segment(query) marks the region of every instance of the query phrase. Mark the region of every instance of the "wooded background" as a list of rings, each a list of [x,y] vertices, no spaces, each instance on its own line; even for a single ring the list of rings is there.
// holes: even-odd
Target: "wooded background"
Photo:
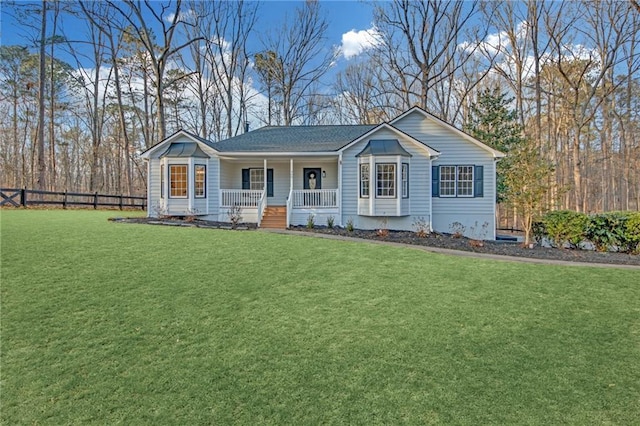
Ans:
[[[31,37],[20,45],[0,45],[0,160],[1,186],[130,194],[145,194],[146,169],[138,154],[180,128],[216,142],[243,132],[247,121],[254,127],[269,125],[377,123],[392,118],[415,105],[479,137],[499,131],[501,119],[478,101],[483,96],[507,108],[526,142],[553,166],[546,207],[592,212],[640,209],[640,8],[634,0],[486,2],[396,1],[369,4],[375,14],[374,48],[351,60],[343,71],[332,73],[332,66],[340,52],[330,46],[326,36],[329,15],[321,2],[303,2],[278,32],[264,32],[257,24],[262,4],[244,1],[214,2],[193,1],[147,2],[127,1],[4,3],[3,12],[19,20]],[[63,16],[83,17],[85,40],[69,40],[59,24]],[[249,40],[259,38],[262,47],[251,50]]]

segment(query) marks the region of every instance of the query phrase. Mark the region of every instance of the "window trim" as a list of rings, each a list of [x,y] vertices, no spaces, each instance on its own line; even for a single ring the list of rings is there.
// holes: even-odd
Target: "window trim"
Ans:
[[[193,172],[194,179],[194,198],[206,198],[207,192],[206,184],[207,176],[207,166],[203,164],[194,164],[194,174]],[[203,169],[202,182],[202,194],[198,196],[198,169]]]
[[[383,163],[375,163],[376,169],[376,186],[375,197],[382,199],[393,199],[397,198],[397,163],[390,163],[387,162]],[[393,174],[392,178],[388,179],[379,179],[379,166],[393,166]],[[393,193],[392,195],[382,195],[380,194],[384,188],[379,185],[383,182],[387,182],[392,184],[390,188],[387,188],[387,190],[391,189]]]
[[[438,166],[438,197],[443,198],[475,198],[475,166],[466,164],[464,165],[442,165]],[[459,176],[461,168],[469,168],[471,172],[471,176],[470,180],[460,180]],[[470,183],[470,194],[460,194],[460,182],[466,182]],[[449,179],[443,179],[443,168],[453,168],[453,180]],[[443,190],[443,183],[449,183],[453,182],[453,194],[446,194]]]
[[[369,198],[371,190],[371,174],[370,165],[367,161],[367,163],[360,163],[359,166],[360,175],[359,173],[360,187],[360,198]],[[366,188],[366,194],[365,192],[365,188],[364,184],[365,180],[363,180],[363,168],[365,167],[367,168],[366,175],[367,179],[366,180],[367,185]]]
[[[169,164],[169,198],[184,199],[188,198],[189,192],[189,168],[188,164]],[[174,168],[179,168],[177,167],[184,168],[184,173],[180,175],[184,175],[184,179],[185,195],[174,195],[174,186],[173,184]]]
[[[404,162],[402,163],[401,164],[401,177],[400,175],[402,194],[402,198],[405,199],[409,198],[409,163]]]

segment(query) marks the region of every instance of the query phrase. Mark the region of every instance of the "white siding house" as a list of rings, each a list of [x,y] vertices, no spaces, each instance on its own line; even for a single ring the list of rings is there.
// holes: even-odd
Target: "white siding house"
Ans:
[[[239,209],[243,220],[267,227],[305,225],[311,216],[317,225],[325,225],[331,218],[338,227],[351,221],[357,229],[376,229],[415,230],[417,222],[425,223],[437,232],[460,232],[474,238],[495,239],[496,162],[504,155],[418,108],[413,108],[390,122],[378,125],[266,127],[223,141],[213,143],[184,131],[178,132],[142,153],[148,165],[148,216],[195,216],[208,220],[228,222],[230,209]]]

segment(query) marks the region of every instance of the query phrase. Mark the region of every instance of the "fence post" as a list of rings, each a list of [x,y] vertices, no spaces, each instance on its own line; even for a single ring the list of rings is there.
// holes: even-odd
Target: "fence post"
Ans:
[[[96,210],[98,205],[98,194],[96,191],[94,194],[93,206],[94,204],[94,210]]]
[[[63,194],[63,209],[67,209],[67,191],[65,190]]]
[[[122,210],[123,208],[123,198],[122,194],[120,194],[119,199],[119,210]]]
[[[26,208],[27,204],[27,197],[26,188],[22,188],[20,194],[20,204],[23,205],[21,206]]]

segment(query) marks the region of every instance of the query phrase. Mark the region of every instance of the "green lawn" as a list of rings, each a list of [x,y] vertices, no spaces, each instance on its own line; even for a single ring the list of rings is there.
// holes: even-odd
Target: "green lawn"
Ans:
[[[637,424],[640,414],[640,280],[638,271],[522,264],[445,256],[410,249],[247,231],[223,231],[113,223],[105,219],[120,212],[1,210],[1,424],[9,424],[309,424]]]

